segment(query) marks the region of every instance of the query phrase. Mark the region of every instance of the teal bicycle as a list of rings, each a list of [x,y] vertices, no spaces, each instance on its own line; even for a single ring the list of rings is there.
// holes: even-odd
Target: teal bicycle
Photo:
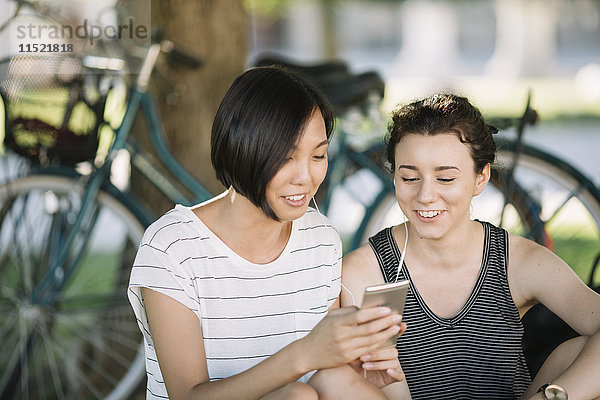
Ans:
[[[98,141],[89,152],[78,151],[65,160],[40,138],[28,149],[16,137],[27,133],[68,134],[75,129],[69,122],[77,103],[92,109],[104,109],[123,80],[121,70],[108,68],[115,60],[82,58],[71,60],[79,70],[68,79],[55,79],[43,90],[66,89],[68,95],[59,124],[50,127],[23,115],[23,106],[34,106],[40,82],[27,82],[24,74],[11,75],[10,71],[31,70],[32,59],[11,59],[0,65],[0,86],[5,107],[6,144],[15,153],[3,158],[4,183],[0,185],[0,338],[2,345],[0,364],[0,399],[126,399],[143,383],[145,372],[142,339],[126,296],[130,267],[145,228],[156,218],[126,188],[114,179],[120,161],[140,172],[174,203],[192,205],[212,197],[176,160],[168,149],[157,109],[147,86],[159,57],[168,55],[195,67],[200,61],[175,50],[172,43],[163,40],[150,46],[143,59],[141,72],[135,81],[127,85],[125,110],[105,155],[98,160]],[[552,156],[522,144],[518,139],[501,143],[500,163],[495,169],[495,177],[480,204],[474,204],[474,218],[479,211],[487,213],[479,217],[529,235],[559,251],[559,240],[579,240],[582,231],[596,253],[600,248],[600,192],[583,174]],[[355,145],[363,123],[345,124],[357,115],[371,122],[383,93],[382,81],[374,75],[353,74],[344,63],[330,63],[305,69],[326,90],[341,117],[330,157],[330,167],[318,201],[324,211],[333,218],[345,199],[353,199],[351,215],[357,224],[345,240],[346,251],[360,244],[370,235],[399,218],[393,195],[393,183],[382,162],[381,127],[374,143]],[[147,121],[150,141],[164,168],[139,146],[130,134],[135,118],[141,114]],[[564,211],[583,213],[583,221],[573,232],[560,217]],[[92,83],[101,95],[86,100],[82,86],[91,82],[77,78],[85,75],[95,77]],[[88,129],[96,134],[105,126],[112,126],[103,113],[93,113],[98,120]],[[528,106],[516,129],[521,132],[533,118]],[[555,202],[559,192],[566,196]],[[570,236],[561,235],[566,226]]]
[[[72,119],[78,109],[104,108],[118,86],[110,86],[100,98],[94,95],[94,103],[84,97],[89,78],[93,77],[95,82],[121,82],[120,71],[98,68],[98,61],[110,63],[109,59],[74,59],[68,61],[78,68],[72,81],[17,73],[30,70],[39,60],[48,68],[49,58],[13,58],[0,63],[2,94],[5,107],[6,145],[19,153],[3,156],[2,172],[6,181],[0,188],[0,334],[2,341],[2,356],[0,360],[0,399],[116,399],[127,398],[144,378],[145,370],[141,336],[126,296],[129,271],[144,230],[156,218],[124,188],[118,189],[111,179],[115,165],[125,153],[131,165],[135,167],[175,203],[190,204],[208,199],[210,195],[174,158],[167,149],[155,104],[146,88],[159,54],[164,53],[195,67],[200,61],[175,50],[169,41],[161,41],[150,46],[143,61],[141,72],[127,92],[126,110],[104,159],[99,162],[96,149],[77,142],[79,148],[58,164],[60,144],[53,148],[46,148],[44,140],[68,139],[75,135]],[[162,163],[180,181],[176,183],[164,175],[159,164],[148,154],[141,151],[129,134],[138,113],[147,117],[150,136]],[[68,92],[60,122],[54,126],[40,118],[22,117],[40,106],[36,103],[45,93]],[[103,112],[94,115],[101,122],[93,124],[91,131],[97,132],[105,125]],[[57,60],[56,77],[64,72],[65,59]],[[24,147],[28,135],[37,137],[32,146]],[[11,79],[11,74],[19,76],[18,80]]]

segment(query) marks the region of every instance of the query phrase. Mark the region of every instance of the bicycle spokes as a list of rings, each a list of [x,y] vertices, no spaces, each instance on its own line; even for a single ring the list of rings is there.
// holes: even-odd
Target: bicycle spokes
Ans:
[[[14,188],[0,187],[0,337],[11,352],[5,357],[0,357],[0,399],[104,398],[125,384],[124,377],[132,367],[143,372],[143,363],[138,363],[141,337],[126,296],[128,272],[133,260],[132,248],[137,248],[144,227],[114,200],[102,192],[95,201],[86,219],[86,228],[78,228],[74,222],[81,203],[70,179],[52,177],[29,177],[15,182]],[[58,264],[59,250],[74,229],[76,234],[64,261]]]

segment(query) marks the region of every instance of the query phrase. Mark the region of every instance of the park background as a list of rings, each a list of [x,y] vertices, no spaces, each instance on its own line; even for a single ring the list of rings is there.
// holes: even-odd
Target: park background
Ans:
[[[353,142],[366,143],[382,139],[389,114],[396,106],[441,91],[467,96],[488,117],[520,117],[530,93],[540,121],[526,130],[523,141],[566,160],[587,175],[596,185],[600,185],[600,163],[597,155],[600,150],[600,0],[207,0],[46,0],[38,2],[55,10],[72,28],[84,25],[115,26],[129,21],[150,31],[160,26],[164,37],[172,41],[181,49],[203,59],[200,69],[190,69],[162,61],[157,67],[150,89],[156,98],[171,150],[178,159],[211,192],[217,194],[224,189],[216,179],[210,163],[210,132],[213,118],[222,97],[234,78],[264,56],[279,56],[302,65],[313,65],[327,61],[345,62],[354,73],[374,71],[381,75],[386,86],[381,108],[384,122]],[[113,182],[125,190],[130,189],[158,217],[174,205],[142,176],[131,171],[126,161],[115,162]],[[363,204],[342,188],[333,199],[328,215],[344,237],[352,237],[364,214]],[[35,42],[35,28],[46,23],[28,15],[26,6],[24,16],[14,20],[0,35],[0,57],[18,54],[18,46],[28,42],[15,40],[15,27],[34,25],[28,41]],[[124,38],[115,41],[124,46],[117,51],[83,39],[75,41],[76,53],[115,57],[127,56],[118,52],[129,47]],[[15,12],[15,0],[0,0],[1,25]],[[361,193],[377,193],[378,181],[357,180]],[[149,149],[144,120],[136,121],[135,135]],[[515,131],[509,129],[500,134],[514,137]],[[148,37],[140,44],[147,46],[151,42]]]
[[[600,0],[222,0],[218,2],[174,0],[169,1],[153,0],[151,22],[164,28],[165,36],[203,58],[205,63],[198,72],[170,67],[166,71],[168,79],[155,87],[172,146],[183,163],[215,193],[223,190],[207,162],[198,163],[199,158],[208,160],[210,155],[209,135],[212,118],[222,96],[234,77],[266,54],[278,54],[298,63],[312,65],[329,60],[343,60],[354,72],[377,71],[387,84],[381,110],[387,115],[396,105],[440,91],[450,91],[469,97],[486,117],[518,117],[524,109],[528,92],[532,92],[532,103],[539,115],[539,124],[527,129],[524,141],[565,159],[586,173],[594,183],[600,184],[600,164],[597,160],[600,149]],[[328,215],[343,234],[351,234],[362,214],[353,211],[353,198],[343,197],[333,204]],[[139,180],[133,179],[133,189],[145,198],[158,199],[157,195]],[[159,214],[173,205],[156,201],[155,209]],[[370,182],[360,182],[367,192]],[[375,133],[382,137],[385,128]]]
[[[600,0],[197,0],[128,0],[116,2],[149,28],[162,27],[165,36],[190,53],[202,57],[204,64],[199,70],[189,70],[166,64],[158,71],[152,90],[156,95],[172,149],[185,166],[215,193],[223,190],[208,163],[198,163],[198,159],[208,159],[210,127],[220,100],[233,79],[265,53],[278,54],[298,63],[313,64],[329,60],[343,60],[356,73],[373,70],[381,74],[387,86],[381,109],[386,115],[398,104],[441,91],[451,91],[469,97],[487,117],[517,117],[524,107],[528,91],[532,92],[533,106],[539,113],[540,123],[527,132],[525,140],[567,159],[586,172],[594,182],[600,183],[600,164],[595,159],[600,147]],[[78,25],[82,20],[111,21],[109,10],[116,0],[45,0]],[[11,0],[0,0],[1,23],[10,16]],[[0,38],[0,56],[11,55],[5,31]],[[154,210],[160,213],[171,207],[170,203],[157,201]],[[134,181],[134,191],[143,192],[148,185]],[[88,53],[101,53],[99,46],[89,46],[83,50]],[[144,197],[153,199],[161,197],[148,192]]]
[[[183,164],[216,194],[223,189],[216,181],[209,162],[210,126],[220,100],[233,79],[265,53],[277,53],[299,63],[313,64],[329,60],[343,60],[357,73],[373,70],[381,74],[387,86],[382,109],[386,115],[398,104],[441,91],[451,91],[468,96],[487,117],[503,116],[516,117],[522,112],[529,89],[541,122],[527,131],[525,141],[566,159],[587,174],[596,184],[600,186],[600,163],[597,155],[600,150],[600,0],[215,0],[137,0],[123,2],[146,25],[163,27],[164,36],[189,52],[203,58],[205,64],[198,70],[189,70],[166,64],[161,64],[151,90],[156,95],[171,147]],[[111,5],[113,1],[53,0],[74,17],[74,25],[83,18],[95,19],[99,10]],[[147,199],[157,216],[173,206],[139,178],[125,176],[138,198]],[[343,224],[350,202],[350,198],[334,205],[333,223]],[[9,0],[0,0],[0,24],[9,16]],[[6,41],[0,36],[0,49],[6,50]],[[87,51],[93,53],[99,49],[92,46]],[[0,56],[8,56],[10,52],[0,51]]]
[[[345,60],[357,72],[375,70],[383,76],[387,86],[382,110],[387,114],[397,105],[441,91],[450,91],[469,97],[487,117],[519,116],[522,112],[529,90],[532,95],[532,105],[539,112],[540,123],[526,131],[525,142],[537,146],[566,159],[584,171],[596,184],[600,183],[600,163],[597,155],[600,150],[600,2],[584,0],[434,0],[380,1],[332,0],[316,1],[304,0],[274,1],[248,0],[250,33],[247,64],[271,52],[308,64],[331,59]],[[339,225],[348,220],[348,212],[342,207],[334,208],[330,215]]]

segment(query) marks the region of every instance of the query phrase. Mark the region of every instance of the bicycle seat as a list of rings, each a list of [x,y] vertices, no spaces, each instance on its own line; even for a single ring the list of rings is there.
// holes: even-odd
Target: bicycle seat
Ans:
[[[337,60],[314,64],[300,64],[278,55],[263,55],[256,61],[253,66],[269,66],[276,65],[291,69],[305,74],[311,77],[315,82],[325,93],[332,103],[337,114],[342,114],[347,111],[350,107],[360,107],[366,104],[370,96],[374,94],[380,98],[384,98],[385,84],[379,73],[372,71],[356,74],[350,71],[347,63]]]
[[[252,64],[256,67],[272,66],[275,65],[280,66],[303,73],[309,76],[319,84],[331,81],[335,81],[351,75],[349,68],[346,62],[339,60],[328,61],[323,63],[301,64],[279,55],[275,54],[263,54]]]
[[[367,72],[351,75],[344,79],[339,81],[321,85],[321,87],[327,95],[334,106],[336,113],[342,114],[352,107],[362,107],[368,104],[370,96],[375,95],[379,99],[383,98],[385,91],[385,83],[379,74],[373,70]]]

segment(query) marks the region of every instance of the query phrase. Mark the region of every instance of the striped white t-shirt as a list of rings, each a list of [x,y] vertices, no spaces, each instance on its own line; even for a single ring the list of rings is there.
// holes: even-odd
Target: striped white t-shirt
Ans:
[[[146,287],[171,297],[192,310],[201,321],[208,371],[210,380],[223,379],[248,369],[292,342],[305,336],[325,315],[340,293],[342,248],[339,236],[328,220],[312,208],[308,209],[305,215],[293,222],[291,235],[283,252],[276,260],[267,264],[253,264],[236,254],[205,226],[190,208],[178,205],[146,229],[131,272],[128,295],[144,338],[146,354],[147,386],[147,398],[165,399],[167,394],[157,360],[141,294],[141,287]]]

